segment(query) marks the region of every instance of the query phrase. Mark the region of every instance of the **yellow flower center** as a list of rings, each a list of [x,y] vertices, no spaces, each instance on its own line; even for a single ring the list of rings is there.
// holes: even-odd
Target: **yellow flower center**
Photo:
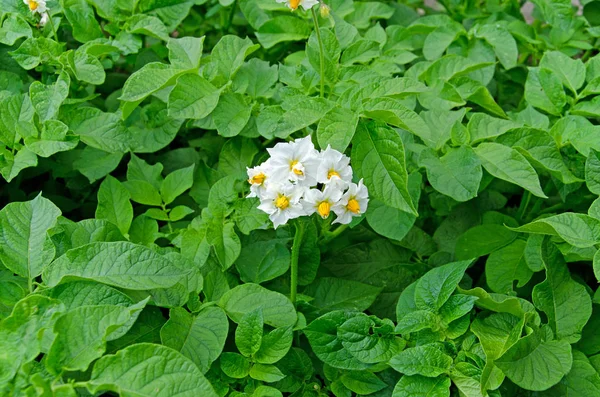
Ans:
[[[266,178],[266,176],[264,173],[260,173],[255,175],[250,179],[247,181],[251,184],[253,184],[262,185],[264,182]]]
[[[296,10],[300,4],[302,0],[290,0],[290,7],[292,10]]]
[[[358,201],[354,198],[351,198],[346,206],[347,210],[355,214],[359,214],[360,212],[360,205]]]
[[[278,208],[282,210],[285,210],[289,205],[289,199],[287,196],[280,194],[279,194],[275,201],[275,206]]]
[[[341,178],[340,174],[336,171],[333,169],[329,170],[329,171],[326,179],[330,179],[334,176],[338,176],[336,177]]]
[[[35,11],[39,6],[38,2],[34,0],[29,0],[28,2],[29,8],[31,11]]]
[[[303,176],[304,174],[304,172],[302,170],[294,168],[298,163],[298,160],[294,160],[290,162],[290,170],[294,172],[293,173],[299,176]]]
[[[330,213],[330,209],[331,207],[329,202],[328,201],[324,201],[318,204],[317,210],[320,216],[324,219],[328,217]]]

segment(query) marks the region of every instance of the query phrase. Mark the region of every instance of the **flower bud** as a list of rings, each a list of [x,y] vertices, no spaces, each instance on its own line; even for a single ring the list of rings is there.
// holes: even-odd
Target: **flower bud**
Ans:
[[[329,17],[331,9],[330,8],[330,7],[323,3],[321,3],[319,8],[320,14],[322,18],[326,18]]]

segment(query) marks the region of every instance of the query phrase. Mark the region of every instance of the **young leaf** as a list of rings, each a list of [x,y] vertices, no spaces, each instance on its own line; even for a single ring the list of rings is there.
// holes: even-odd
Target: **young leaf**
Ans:
[[[533,273],[525,262],[525,252],[526,242],[522,240],[515,240],[510,244],[495,251],[490,254],[486,262],[485,271],[487,283],[491,290],[500,293],[508,293],[513,291],[513,284],[516,279],[517,283],[517,287],[523,287],[531,278]]]
[[[254,355],[254,360],[259,363],[264,364],[273,364],[284,358],[292,346],[293,336],[293,331],[291,326],[283,328],[277,328],[268,333],[263,335],[259,350]]]
[[[182,168],[175,171],[166,176],[160,188],[160,194],[165,204],[169,204],[191,187],[193,184],[193,177],[195,165],[193,164],[188,167]]]
[[[252,357],[260,348],[262,340],[264,323],[263,322],[262,309],[259,308],[244,315],[239,322],[235,334],[235,343],[241,354],[247,357]]]
[[[471,260],[451,263],[431,270],[416,282],[414,299],[416,308],[424,310],[429,310],[435,312],[440,309],[454,291],[463,276],[466,269],[470,264]]]
[[[450,397],[450,392],[451,380],[446,376],[441,376],[433,378],[416,375],[411,376],[403,375],[396,385],[393,392],[392,397]]]
[[[600,221],[588,215],[568,212],[537,220],[517,228],[509,228],[515,231],[520,232],[557,236],[563,239],[568,243],[576,247],[583,248],[591,247],[600,241]]]
[[[133,208],[130,202],[130,193],[115,177],[108,175],[102,183],[98,191],[98,204],[95,216],[99,219],[105,219],[117,226],[123,235],[127,235],[133,218]]]
[[[420,375],[428,377],[436,377],[447,372],[450,368],[453,362],[451,357],[443,353],[437,348],[431,345],[424,345],[411,348],[405,350],[392,358],[389,363],[392,368],[401,373],[409,376],[416,375]]]

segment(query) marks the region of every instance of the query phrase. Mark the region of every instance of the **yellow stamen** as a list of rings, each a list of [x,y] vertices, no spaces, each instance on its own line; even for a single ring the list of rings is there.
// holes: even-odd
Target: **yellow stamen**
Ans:
[[[336,177],[341,178],[340,174],[336,171],[333,169],[329,170],[329,171],[326,179],[330,179],[334,176],[338,176]]]
[[[35,11],[39,6],[38,2],[34,0],[29,0],[28,2],[29,8],[31,11]]]
[[[324,201],[318,204],[317,210],[320,216],[324,219],[328,217],[330,213],[330,204],[328,201]]]
[[[280,209],[283,210],[285,210],[289,205],[289,198],[284,195],[281,194],[280,193],[275,201],[275,206]]]
[[[360,205],[358,201],[354,198],[351,198],[348,202],[347,206],[346,207],[348,210],[349,211],[355,214],[359,214],[360,212]]]
[[[300,4],[302,0],[290,0],[290,7],[292,10],[296,10]]]
[[[247,181],[251,184],[253,184],[262,185],[264,182],[266,178],[266,176],[264,173],[260,173],[255,175],[250,179]]]
[[[299,176],[303,176],[304,174],[304,172],[302,170],[294,168],[298,163],[298,160],[294,160],[290,162],[290,170],[294,172],[293,173]]]

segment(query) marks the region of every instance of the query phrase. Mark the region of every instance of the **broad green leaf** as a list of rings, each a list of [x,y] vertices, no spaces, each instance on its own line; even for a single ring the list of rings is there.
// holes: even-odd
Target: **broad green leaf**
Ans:
[[[141,180],[132,180],[130,181],[126,181],[122,183],[122,186],[129,192],[129,196],[131,200],[137,203],[154,206],[161,206],[163,202],[160,194],[157,188],[148,182]]]
[[[469,134],[471,138],[471,143],[476,143],[491,138],[501,136],[511,129],[520,127],[521,124],[513,121],[496,118],[483,113],[474,113],[471,117],[467,126]]]
[[[99,109],[91,107],[80,107],[72,109],[68,109],[65,111],[61,111],[61,120],[72,130],[75,135],[79,135],[81,141],[94,148],[107,152],[114,153],[119,152],[123,153],[129,150],[132,137],[130,132],[122,122],[119,115],[115,113],[107,113],[103,112]]]
[[[168,113],[170,117],[179,118],[202,119],[208,116],[214,110],[218,103],[221,90],[218,89],[205,79],[197,74],[184,74],[178,78],[175,86],[169,95],[168,104]]]
[[[324,28],[320,28],[320,37],[323,48],[323,53],[324,61],[322,70],[321,65],[320,46],[316,32],[313,32],[309,38],[306,47],[306,51],[308,60],[316,72],[320,74],[323,69],[325,78],[332,86],[337,81],[339,70],[339,63],[341,51],[340,45],[334,33],[330,29]]]
[[[568,212],[540,219],[511,230],[519,232],[556,236],[560,237],[570,244],[576,247],[583,248],[591,247],[600,241],[600,221],[588,215],[576,213]]]
[[[217,258],[223,269],[228,269],[236,260],[239,256],[241,251],[241,244],[238,236],[235,230],[233,222],[224,222],[216,217],[212,219],[206,234],[207,241],[213,248]]]
[[[585,67],[581,59],[573,59],[567,55],[559,51],[550,51],[545,52],[540,62],[540,67],[550,70],[556,74],[561,79],[563,84],[573,93],[576,94],[583,84],[586,76]]]
[[[504,354],[495,361],[496,365],[500,368],[509,379],[519,386],[527,390],[540,391],[545,390],[556,384],[570,371],[572,364],[572,358],[571,347],[566,340],[542,341],[538,333],[534,332],[522,338],[508,349]]]
[[[225,293],[220,299],[219,304],[225,311],[232,320],[239,323],[244,315],[249,312],[261,308],[265,324],[277,327],[284,327],[296,324],[297,316],[293,306],[287,297],[277,292],[268,290],[257,284],[248,283],[236,287]]]
[[[292,346],[293,336],[292,326],[290,326],[283,328],[277,328],[262,336],[262,341],[259,349],[254,355],[254,360],[259,363],[264,364],[273,364],[284,358]]]
[[[53,287],[61,283],[79,279],[92,280],[114,286],[134,290],[142,290],[166,288],[171,287],[189,275],[190,271],[181,269],[165,256],[161,255],[146,247],[126,242],[100,242],[85,245],[69,251],[46,267],[43,272],[43,278],[47,287]]]
[[[517,287],[523,287],[531,278],[533,273],[525,262],[525,252],[526,242],[523,240],[516,240],[509,244],[491,253],[487,259],[485,267],[486,281],[491,290],[500,293],[508,293],[513,291],[513,286],[515,279],[517,282]]]
[[[138,103],[150,95],[164,87],[173,83],[176,78],[185,71],[162,63],[154,62],[145,65],[130,76],[124,84],[122,95],[118,98],[122,101],[134,103]]]
[[[20,135],[17,131],[17,128],[24,122],[33,122],[34,115],[35,111],[28,95],[14,94],[1,99],[0,100],[0,141],[9,148],[13,148],[20,139]]]
[[[73,37],[79,42],[84,43],[103,37],[102,31],[95,17],[92,7],[84,0],[65,0],[62,5],[66,17],[73,29]]]
[[[572,279],[567,266],[560,252],[550,242],[546,241],[542,249],[542,257],[546,271],[546,280],[533,288],[532,299],[537,308],[546,314],[549,324],[557,339],[564,340],[574,344],[580,339],[582,330],[592,314],[592,304],[591,299],[585,287]]]
[[[62,45],[51,39],[43,37],[37,38],[28,38],[14,51],[10,53],[11,56],[23,69],[30,70],[36,67],[41,63],[48,59],[52,59],[59,56],[63,50]]]
[[[390,360],[390,366],[397,371],[407,376],[420,375],[428,377],[436,377],[447,372],[450,368],[452,364],[452,358],[442,352],[437,348],[431,345],[424,345],[407,349],[401,352]]]
[[[365,371],[348,371],[340,378],[344,386],[355,393],[362,395],[375,393],[389,386],[376,375],[371,372]]]
[[[161,343],[160,332],[161,328],[167,320],[163,315],[158,307],[151,306],[147,306],[139,315],[136,321],[126,334],[119,338],[108,342],[107,347],[107,353],[113,354],[119,350],[136,343],[150,343],[159,344]]]
[[[449,397],[451,382],[449,377],[441,376],[435,378],[431,378],[418,375],[409,376],[403,375],[396,385],[393,392],[392,397]]]
[[[347,311],[332,311],[318,318],[309,324],[303,331],[307,337],[313,351],[318,358],[325,363],[335,368],[351,370],[360,370],[368,368],[370,366],[362,362],[355,358],[343,345],[342,341],[338,336],[338,329],[343,323],[357,314]]]
[[[235,76],[233,83],[235,87],[242,90],[247,94],[254,98],[271,96],[273,92],[272,88],[278,81],[278,65],[270,65],[269,62],[264,61],[257,58],[254,58],[243,64]]]
[[[256,120],[257,126],[260,133],[263,137],[270,139],[275,137],[282,138],[286,138],[291,134],[318,122],[323,117],[335,106],[332,102],[322,98],[318,98],[302,96],[293,96],[288,98],[279,106],[264,107]]]
[[[262,309],[259,309],[246,313],[240,320],[235,332],[235,344],[241,354],[247,357],[251,357],[260,349],[263,335],[263,328],[264,324],[263,320]]]
[[[470,147],[463,146],[456,149],[451,149],[443,156],[439,158],[431,151],[422,151],[418,163],[426,168],[428,180],[435,189],[442,193],[447,195],[460,202],[469,200],[476,196],[482,176],[481,164],[475,153]]]
[[[246,57],[259,48],[259,45],[253,44],[251,40],[247,37],[243,39],[234,35],[227,35],[222,37],[214,47],[211,53],[211,61],[210,80],[220,86],[224,83],[232,79],[235,74],[242,65]]]
[[[380,55],[380,45],[377,41],[361,39],[356,41],[348,46],[344,51],[341,58],[341,64],[344,66],[349,66],[356,63],[367,63]]]
[[[71,135],[67,135],[68,127],[63,123],[57,120],[49,120],[44,123],[40,137],[29,137],[25,138],[25,143],[28,149],[40,157],[49,157],[58,152],[71,150],[75,148],[79,142],[79,137]]]
[[[273,279],[286,273],[290,265],[290,251],[287,247],[287,241],[273,238],[256,241],[243,246],[240,255],[236,261],[236,267],[240,274],[240,278],[246,282],[251,282],[259,284]]]
[[[95,215],[99,219],[105,219],[117,226],[123,235],[127,235],[133,218],[133,209],[129,200],[131,196],[128,190],[114,177],[108,175],[102,183],[98,191],[98,204]]]
[[[518,54],[517,43],[507,29],[498,24],[490,23],[476,28],[475,33],[476,37],[484,39],[492,46],[497,57],[500,62],[505,69],[510,69],[516,66]]]
[[[222,352],[228,332],[229,324],[225,314],[219,307],[206,307],[194,315],[181,308],[171,308],[169,319],[160,331],[160,337],[163,344],[180,352],[195,363],[202,373],[206,373],[212,364]]]
[[[193,164],[188,167],[179,169],[167,175],[161,185],[160,192],[162,198],[165,204],[169,204],[191,187],[193,184],[193,178],[195,165]]]
[[[439,318],[436,314],[428,310],[417,310],[408,313],[399,320],[395,330],[402,334],[414,333],[426,329],[436,329],[437,331]]]
[[[232,378],[239,379],[243,379],[249,375],[251,365],[250,361],[238,353],[226,352],[221,355],[219,359],[220,365],[221,370],[228,376]]]
[[[456,136],[456,132],[452,132],[460,126],[466,134],[466,130],[461,122],[465,114],[465,109],[454,111],[435,109],[420,112],[419,115],[427,124],[432,135],[432,139],[435,141],[435,145],[434,149],[441,150],[448,140],[453,139],[453,142],[457,141]],[[465,137],[459,145],[468,143],[468,139]],[[455,137],[451,138],[454,133]]]
[[[88,281],[76,281],[60,285],[48,290],[48,296],[52,298],[60,301],[64,304],[67,311],[75,309],[82,306],[89,306],[106,305],[121,306],[125,307],[133,304],[132,300],[126,295],[118,290],[107,285]]]
[[[107,305],[87,306],[80,306],[71,310],[57,320],[54,326],[55,337],[45,360],[46,365],[53,373],[59,373],[64,370],[71,371],[86,371],[91,362],[103,355],[106,349],[106,340],[116,339],[115,334],[123,336],[149,300],[147,299],[129,307]]]
[[[167,29],[163,22],[158,18],[150,15],[136,14],[129,18],[126,23],[126,31],[129,33],[141,34],[153,37],[167,42],[169,38]]]
[[[249,372],[250,377],[257,380],[262,381],[269,383],[276,382],[282,380],[286,376],[276,366],[272,365],[262,364],[258,363],[252,365]]]
[[[289,41],[300,41],[308,38],[311,32],[311,29],[309,24],[300,18],[292,16],[277,16],[266,21],[257,29],[256,36],[258,40],[265,49],[269,49],[279,43]]]
[[[585,179],[586,185],[591,192],[595,194],[600,194],[600,152],[590,148],[590,152],[586,160],[585,165]]]
[[[600,393],[600,377],[595,368],[587,357],[579,351],[573,350],[573,363],[570,371],[558,384],[544,392],[539,394],[546,397],[554,395],[560,395],[564,396],[575,395],[595,395]]]
[[[60,107],[67,97],[69,93],[70,79],[69,75],[63,72],[58,76],[57,80],[53,84],[47,85],[43,84],[38,81],[33,82],[29,89],[32,104],[36,111],[42,122],[48,120],[55,118],[58,112]]]
[[[204,37],[196,38],[198,37],[182,37],[180,38],[169,38],[167,45],[169,52],[169,60],[172,66],[183,69],[191,69],[200,67],[200,62],[202,55]]]
[[[566,103],[566,96],[564,92],[560,78],[551,70],[543,68],[529,68],[529,72],[525,86],[525,98],[529,104],[553,115],[559,116]]]
[[[454,321],[462,317],[471,311],[473,307],[475,302],[478,298],[477,297],[460,294],[456,294],[451,296],[444,304],[439,311],[440,317],[444,323],[449,324]]]
[[[150,165],[142,159],[134,154],[131,154],[131,157],[127,167],[127,181],[144,181],[149,183],[159,190],[163,180],[161,174],[164,166],[160,163],[157,163],[153,165]]]
[[[455,254],[458,259],[464,259],[480,257],[491,253],[513,242],[516,238],[517,234],[502,225],[494,224],[484,224],[471,228],[459,236],[456,242]]]
[[[325,148],[329,145],[334,149],[343,152],[346,150],[353,138],[359,119],[357,113],[342,107],[335,107],[321,119],[317,129],[317,140],[320,147]]]
[[[483,143],[475,148],[475,152],[480,159],[483,166],[490,174],[500,179],[502,179],[520,186],[537,196],[543,198],[547,198],[540,185],[539,179],[535,170],[522,154],[514,149],[497,143]]]
[[[129,346],[113,355],[104,356],[95,363],[90,380],[86,382],[88,390],[93,393],[101,391],[114,391],[124,397],[164,397],[176,395],[183,397],[195,397],[199,396],[214,397],[218,396],[208,381],[191,361],[171,348],[159,345],[147,343],[140,343]]]
[[[451,263],[431,270],[417,281],[415,288],[414,300],[416,309],[429,310],[435,312],[441,308],[456,288],[459,282],[462,278],[466,269],[472,261],[469,260]]]
[[[0,258],[5,266],[13,272],[30,280],[40,275],[44,267],[54,259],[55,252],[54,248],[47,238],[47,231],[54,227],[62,211],[50,201],[39,194],[34,200],[26,202],[16,202],[6,205],[0,212]]]
[[[390,320],[381,320],[370,317],[364,314],[359,314],[354,317],[347,319],[338,329],[337,337],[342,341],[342,345],[350,354],[361,362],[371,364],[386,362],[393,356],[400,352],[404,347],[406,342],[395,335],[393,324]]]
[[[404,155],[404,146],[400,137],[394,130],[381,122],[360,122],[353,140],[352,155],[353,167],[358,177],[364,178],[364,182],[373,196],[387,205],[416,215],[417,211],[408,192],[408,177]]]
[[[220,98],[217,105],[212,112],[212,119],[218,131],[219,135],[226,137],[233,137],[239,134],[244,128],[250,119],[252,108],[246,101],[245,97],[241,94],[233,93],[225,93]]]
[[[324,312],[338,310],[365,311],[373,303],[377,296],[381,292],[381,288],[358,282],[336,278],[325,277],[321,277],[304,290],[304,294],[311,296],[315,299],[310,302]]]
[[[423,44],[423,54],[426,60],[432,61],[441,57],[447,49],[460,35],[465,33],[464,27],[457,23],[452,23],[454,24],[441,25],[436,28],[432,32],[428,34]]]

